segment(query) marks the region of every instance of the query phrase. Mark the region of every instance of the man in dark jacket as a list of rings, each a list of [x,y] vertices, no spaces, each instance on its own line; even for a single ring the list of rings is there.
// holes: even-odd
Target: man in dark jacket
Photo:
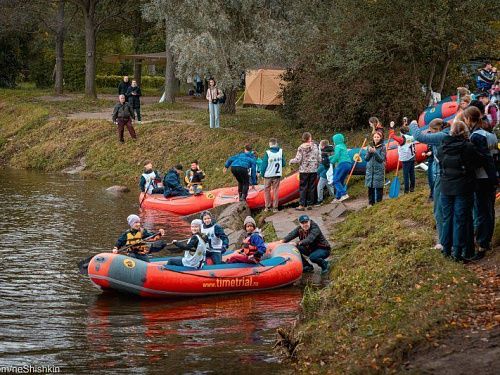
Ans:
[[[129,104],[125,100],[125,95],[121,94],[123,95],[119,95],[119,103],[116,104],[113,111],[112,120],[114,123],[118,125],[118,135],[120,143],[124,143],[124,127],[126,126],[128,130],[131,137],[135,140],[137,137],[134,129],[132,123],[132,119],[136,119],[134,113]]]
[[[329,267],[329,263],[326,259],[330,254],[331,246],[324,236],[319,226],[306,215],[301,215],[298,220],[300,225],[279,242],[284,243],[291,243],[297,247],[301,254],[303,266],[303,272],[313,272],[313,267],[303,255],[308,255],[310,261],[320,266],[322,274],[328,272]],[[299,238],[299,242],[290,242],[297,237]]]
[[[118,87],[118,95],[125,95],[125,101],[127,101],[127,92],[129,88],[131,85],[129,81],[129,77],[128,76],[124,76],[123,79],[122,83],[121,81]]]
[[[164,189],[164,195],[166,198],[170,197],[179,196],[190,196],[189,191],[182,186],[180,176],[183,170],[183,165],[178,164],[166,173],[163,181]]]
[[[135,111],[137,115],[137,119],[139,124],[141,123],[142,118],[140,110],[140,98],[142,94],[141,91],[140,87],[137,86],[137,84],[136,80],[132,80],[131,86],[129,87],[128,87],[126,95],[127,101],[130,105],[133,111]]]

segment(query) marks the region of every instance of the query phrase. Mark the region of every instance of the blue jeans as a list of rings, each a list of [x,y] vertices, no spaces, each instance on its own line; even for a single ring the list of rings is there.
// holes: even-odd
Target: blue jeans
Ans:
[[[441,243],[442,226],[443,220],[441,198],[440,179],[440,175],[435,175],[434,184],[434,191],[433,210],[439,242]]]
[[[212,259],[213,263],[216,264],[221,264],[222,262],[222,254],[220,250],[219,251],[211,250],[207,250],[206,253],[206,257]]]
[[[441,194],[440,198],[442,206],[443,220],[441,242],[443,249],[443,254],[454,258],[458,260],[471,257],[473,254],[473,249],[470,249],[472,232],[470,228],[472,224],[472,208],[473,194],[455,195],[451,195]]]
[[[337,200],[340,198],[347,193],[347,186],[344,185],[344,182],[350,171],[352,167],[352,162],[342,162],[336,166],[334,170],[333,177],[333,184],[335,188],[336,196]]]
[[[477,180],[477,188],[474,197],[474,231],[476,234],[476,241],[481,248],[490,249],[495,225],[495,187],[486,179],[482,180]]]
[[[428,182],[430,190],[430,194],[429,197],[432,198],[433,198],[434,188],[434,170],[433,172],[434,166],[434,162],[432,161],[428,163],[428,167],[427,174]]]
[[[318,203],[322,202],[324,198],[324,188],[327,187],[329,194],[333,197],[335,196],[335,192],[333,186],[329,184],[327,178],[320,177],[318,182],[317,189],[317,193]]]
[[[219,128],[220,126],[220,104],[214,104],[211,102],[209,102],[210,125],[210,128]]]
[[[322,270],[326,269],[328,267],[328,263],[324,260],[330,255],[330,251],[325,249],[316,249],[309,254],[309,259],[311,262],[316,264],[320,266]],[[301,254],[302,261],[303,267],[307,267],[311,265],[303,255],[307,250],[301,246],[299,244],[298,248]]]
[[[413,192],[415,188],[415,159],[410,159],[412,160],[402,162],[403,166],[404,188],[404,193]]]

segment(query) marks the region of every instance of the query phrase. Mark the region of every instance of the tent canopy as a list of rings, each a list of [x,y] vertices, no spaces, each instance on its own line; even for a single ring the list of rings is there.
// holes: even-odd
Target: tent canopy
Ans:
[[[243,104],[250,105],[272,106],[283,105],[283,100],[281,96],[281,87],[284,83],[281,77],[286,71],[282,69],[259,69],[257,70],[250,70],[246,72],[245,81],[245,91]]]
[[[134,60],[141,61],[146,64],[155,65],[166,65],[166,52],[159,52],[157,53],[135,54],[121,54],[109,55],[103,58],[103,62],[114,64],[123,61],[130,60]]]

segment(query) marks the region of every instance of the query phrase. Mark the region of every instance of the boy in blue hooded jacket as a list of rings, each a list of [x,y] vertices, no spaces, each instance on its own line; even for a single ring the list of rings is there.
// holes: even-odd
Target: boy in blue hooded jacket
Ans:
[[[234,155],[227,159],[222,173],[226,173],[227,169],[230,168],[232,173],[238,182],[239,201],[245,201],[247,197],[250,183],[253,185],[257,185],[256,170],[256,159],[252,151],[251,145],[247,144],[244,148],[244,152]],[[250,175],[248,174],[250,169]]]
[[[344,182],[350,171],[352,167],[352,161],[348,153],[343,134],[338,133],[333,136],[332,140],[335,146],[334,153],[330,158],[330,163],[334,166],[333,183],[335,188],[336,198],[333,202],[340,202],[350,197],[347,193],[347,186],[344,185]]]

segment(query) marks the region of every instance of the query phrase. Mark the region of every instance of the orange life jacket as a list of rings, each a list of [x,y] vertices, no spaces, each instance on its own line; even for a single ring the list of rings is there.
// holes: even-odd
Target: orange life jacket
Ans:
[[[242,249],[239,251],[241,252],[248,256],[250,256],[256,253],[258,249],[257,248],[256,246],[250,243],[251,236],[254,234],[256,234],[261,235],[258,233],[252,233],[245,238],[242,243]]]

